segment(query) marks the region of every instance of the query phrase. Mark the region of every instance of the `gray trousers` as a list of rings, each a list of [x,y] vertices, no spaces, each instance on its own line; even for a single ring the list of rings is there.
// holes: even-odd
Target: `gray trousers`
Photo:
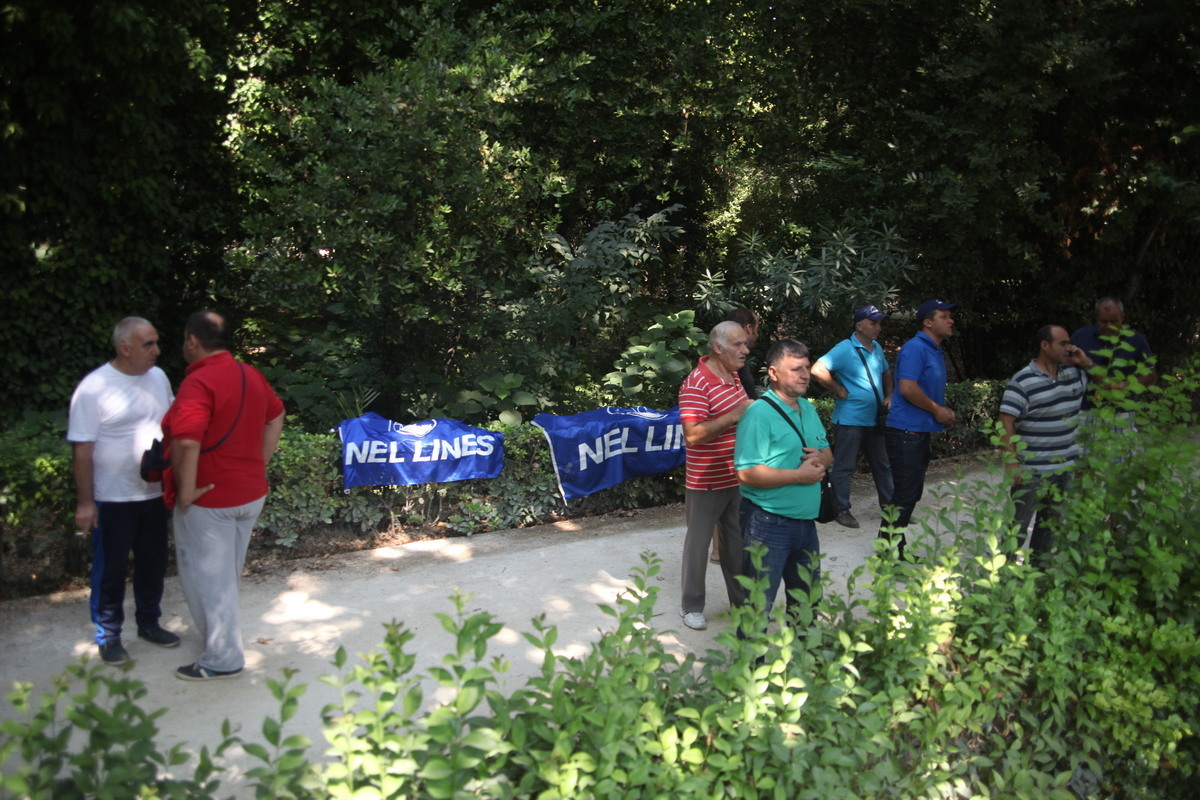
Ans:
[[[686,489],[685,494],[685,516],[687,528],[684,543],[681,573],[682,593],[681,608],[684,613],[703,612],[705,604],[705,585],[710,546],[715,525],[718,533],[718,550],[720,563],[731,607],[741,605],[744,597],[743,589],[736,579],[741,572],[743,557],[743,544],[739,518],[741,496],[738,487],[711,491]]]
[[[241,506],[225,508],[206,508],[193,505],[184,513],[177,506],[173,515],[178,570],[182,589],[193,620],[204,642],[204,650],[195,662],[204,668],[223,672],[244,668],[244,646],[240,624],[239,595],[240,579],[252,529],[265,503],[265,497]]]

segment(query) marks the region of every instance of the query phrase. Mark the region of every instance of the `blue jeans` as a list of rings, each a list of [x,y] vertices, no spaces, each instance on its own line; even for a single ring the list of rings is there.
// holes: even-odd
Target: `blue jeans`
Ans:
[[[851,510],[850,479],[856,470],[858,453],[865,446],[881,509],[891,501],[893,490],[893,481],[883,431],[875,426],[856,426],[837,424],[835,428],[835,436],[831,479],[836,499],[836,509],[839,514]]]
[[[820,578],[819,558],[820,546],[815,520],[786,518],[772,513],[743,498],[740,510],[741,526],[746,553],[744,557],[744,573],[752,579],[767,578],[766,609],[769,614],[781,580],[787,593],[787,609],[792,613],[807,601],[810,588],[819,584]],[[755,569],[749,551],[756,546],[763,548],[761,572]],[[799,598],[793,596],[794,591],[801,593]]]
[[[924,482],[931,454],[931,434],[927,432],[911,432],[888,427],[885,431],[885,441],[893,479],[893,491],[890,504],[899,508],[899,515],[894,524],[899,527],[908,527],[915,507],[923,495]]]

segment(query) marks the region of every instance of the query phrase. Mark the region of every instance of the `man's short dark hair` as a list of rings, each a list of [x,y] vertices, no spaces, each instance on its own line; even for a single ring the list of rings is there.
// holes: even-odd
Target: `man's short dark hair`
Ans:
[[[201,310],[190,315],[185,325],[184,336],[194,336],[202,348],[207,351],[230,350],[231,343],[225,319],[219,314],[210,310]]]
[[[1036,340],[1039,344],[1043,342],[1048,343],[1053,343],[1053,329],[1064,327],[1056,324],[1047,324],[1039,328],[1035,334]]]
[[[781,339],[774,343],[769,350],[766,357],[767,366],[778,366],[785,357],[806,358],[811,359],[810,351],[806,345],[794,339]]]
[[[752,311],[744,308],[738,308],[729,312],[726,319],[728,321],[734,321],[743,327],[756,326],[758,323],[757,315]]]

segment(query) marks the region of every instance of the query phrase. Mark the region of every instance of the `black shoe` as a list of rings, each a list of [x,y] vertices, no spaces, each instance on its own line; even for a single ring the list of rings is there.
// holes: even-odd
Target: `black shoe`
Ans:
[[[837,516],[835,521],[842,526],[850,528],[859,528],[860,524],[848,509],[842,512]]]
[[[166,648],[172,648],[180,645],[181,640],[179,636],[157,625],[153,627],[138,629],[138,637],[151,643]]]
[[[175,674],[178,679],[190,681],[207,681],[221,679],[234,678],[242,674],[242,669],[222,672],[203,667],[196,663],[178,667]]]
[[[119,639],[110,639],[103,644],[99,645],[99,653],[102,660],[105,664],[116,666],[124,663],[129,660],[129,656]]]

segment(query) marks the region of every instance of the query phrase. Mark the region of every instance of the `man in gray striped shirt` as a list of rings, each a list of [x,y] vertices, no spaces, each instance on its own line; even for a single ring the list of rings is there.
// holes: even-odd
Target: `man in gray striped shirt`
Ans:
[[[1051,527],[1056,518],[1056,506],[1066,490],[1075,461],[1081,456],[1076,439],[1079,413],[1087,384],[1085,369],[1091,368],[1091,361],[1086,352],[1073,345],[1066,328],[1048,324],[1037,331],[1038,356],[1010,379],[1003,394],[999,417],[1004,430],[1001,446],[1012,454],[1009,464],[1016,515],[1018,547],[1024,545],[1026,531],[1036,512],[1037,517],[1029,543],[1036,563],[1042,561],[1051,548]],[[1013,437],[1019,437],[1026,447],[1019,449]]]

